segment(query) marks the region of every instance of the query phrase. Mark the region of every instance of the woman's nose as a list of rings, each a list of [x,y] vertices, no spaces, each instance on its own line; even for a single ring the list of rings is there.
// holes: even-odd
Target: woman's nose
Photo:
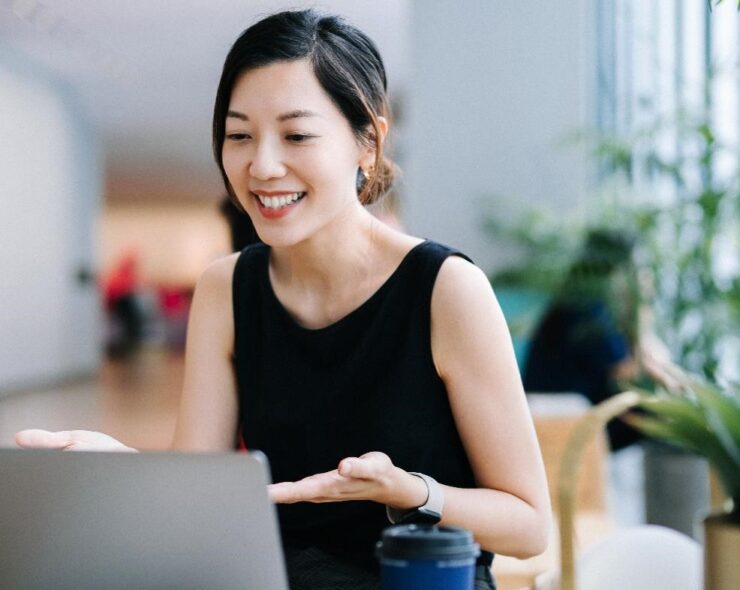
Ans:
[[[249,172],[251,176],[260,180],[265,180],[282,177],[285,173],[286,169],[282,159],[281,149],[267,141],[262,141],[257,145],[252,159],[249,165]]]

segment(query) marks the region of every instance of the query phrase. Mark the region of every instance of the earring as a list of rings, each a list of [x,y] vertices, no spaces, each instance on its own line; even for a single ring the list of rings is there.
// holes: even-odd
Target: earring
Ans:
[[[372,170],[368,171],[363,168],[358,166],[356,178],[356,187],[359,194],[369,182],[369,181]]]

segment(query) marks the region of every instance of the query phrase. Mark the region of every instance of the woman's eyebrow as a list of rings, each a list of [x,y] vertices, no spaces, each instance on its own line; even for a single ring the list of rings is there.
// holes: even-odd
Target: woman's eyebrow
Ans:
[[[318,113],[308,110],[295,110],[279,115],[276,119],[281,122],[292,119],[308,117],[322,117]]]
[[[292,119],[308,117],[321,117],[321,115],[313,111],[299,109],[278,115],[277,121],[281,122]],[[244,121],[250,121],[247,115],[238,111],[228,110],[226,117],[229,118],[235,118]]]
[[[237,111],[229,110],[227,112],[226,118],[236,118],[244,121],[248,121],[249,120],[246,114]]]

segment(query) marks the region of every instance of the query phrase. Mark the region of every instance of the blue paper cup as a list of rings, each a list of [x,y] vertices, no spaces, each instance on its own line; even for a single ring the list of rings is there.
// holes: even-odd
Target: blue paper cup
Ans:
[[[476,559],[480,554],[479,545],[474,542],[472,534],[465,529],[427,525],[401,525],[385,529],[376,547],[376,554],[380,561],[383,590],[469,590],[473,589]]]

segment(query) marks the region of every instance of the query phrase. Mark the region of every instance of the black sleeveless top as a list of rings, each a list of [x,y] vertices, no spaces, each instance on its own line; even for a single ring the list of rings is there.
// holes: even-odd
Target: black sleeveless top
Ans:
[[[233,285],[235,340],[234,361],[238,387],[240,428],[247,448],[261,450],[268,456],[274,482],[291,481],[335,469],[341,459],[374,451],[384,451],[398,468],[429,474],[441,483],[458,487],[475,487],[473,474],[454,422],[445,387],[432,361],[430,321],[432,288],[441,265],[449,255],[464,255],[428,240],[413,248],[390,277],[365,303],[335,323],[320,329],[305,329],[295,322],[275,296],[268,275],[270,247],[260,243],[242,250],[235,267]],[[372,570],[377,567],[373,551],[383,528],[389,526],[384,506],[367,500],[338,503],[302,503],[277,506],[285,548],[316,547],[340,559]],[[485,551],[478,563],[490,565],[493,556]]]

